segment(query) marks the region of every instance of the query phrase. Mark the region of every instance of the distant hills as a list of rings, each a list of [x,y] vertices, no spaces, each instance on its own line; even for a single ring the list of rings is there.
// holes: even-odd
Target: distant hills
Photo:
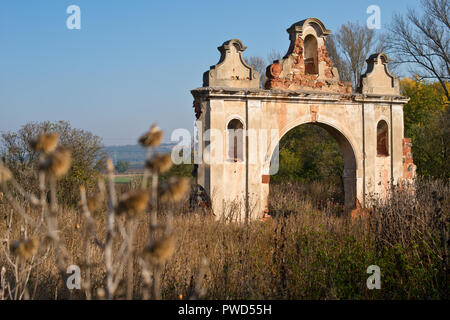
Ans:
[[[141,164],[145,162],[146,152],[144,148],[139,145],[124,145],[122,146],[109,146],[105,147],[106,152],[108,156],[112,158],[114,163],[116,163],[119,161],[125,161],[130,163],[131,166]],[[176,144],[177,143],[164,143],[156,149],[157,152],[162,153],[169,153]]]

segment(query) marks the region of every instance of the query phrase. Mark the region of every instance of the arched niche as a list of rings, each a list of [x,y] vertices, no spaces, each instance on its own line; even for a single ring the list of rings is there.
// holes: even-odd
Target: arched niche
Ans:
[[[389,156],[389,130],[386,121],[382,120],[380,120],[377,125],[377,156],[380,157],[384,157]]]
[[[317,74],[319,73],[318,68],[318,45],[317,40],[315,36],[310,34],[305,37],[304,44],[304,53],[305,73],[308,74]]]
[[[228,142],[228,156],[229,160],[236,162],[242,161],[244,160],[243,151],[244,136],[243,132],[244,126],[241,120],[235,118],[230,120],[227,126]]]

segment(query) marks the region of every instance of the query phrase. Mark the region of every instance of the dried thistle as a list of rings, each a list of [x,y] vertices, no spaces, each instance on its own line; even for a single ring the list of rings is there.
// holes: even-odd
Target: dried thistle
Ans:
[[[175,238],[174,233],[164,238],[154,241],[152,245],[145,248],[143,254],[144,258],[150,263],[156,265],[161,265],[168,260],[175,250]]]
[[[15,241],[11,244],[10,249],[13,254],[17,256],[20,256],[26,259],[28,259],[37,254],[39,247],[39,239],[35,237],[35,238],[26,239],[22,240]]]
[[[41,134],[37,137],[31,140],[30,143],[31,148],[36,152],[39,152],[50,153],[54,151],[59,141],[59,135],[56,133],[49,133],[47,134]]]
[[[87,205],[89,212],[93,213],[101,207],[103,202],[103,195],[99,193],[95,195],[87,198]]]
[[[97,291],[97,295],[98,299],[102,299],[101,300],[105,299],[106,294],[105,289],[101,288],[98,288]]]
[[[146,168],[147,168],[153,172],[163,173],[166,172],[172,167],[173,163],[171,159],[171,155],[169,154],[154,154],[152,158],[148,159],[146,163]]]
[[[160,187],[160,200],[163,202],[176,202],[182,199],[184,195],[185,195],[189,188],[189,180],[186,178],[175,178],[173,177],[168,180],[168,182],[164,184]]]
[[[2,164],[0,162],[0,184],[5,183],[8,181],[12,178],[12,175],[9,169]]]
[[[159,146],[162,140],[163,136],[163,132],[158,126],[154,125],[153,125],[147,133],[143,134],[139,140],[139,142],[142,146],[147,147],[154,147]]]
[[[39,169],[44,171],[51,175],[55,176],[55,177],[59,178],[65,175],[69,169],[72,161],[71,155],[70,151],[64,148],[60,147],[57,150],[47,156],[39,165]]]
[[[117,214],[120,215],[124,214],[129,217],[133,217],[144,211],[147,207],[149,199],[149,195],[147,191],[143,190],[140,190],[135,192],[129,193],[123,196],[121,200],[119,201],[117,209]]]

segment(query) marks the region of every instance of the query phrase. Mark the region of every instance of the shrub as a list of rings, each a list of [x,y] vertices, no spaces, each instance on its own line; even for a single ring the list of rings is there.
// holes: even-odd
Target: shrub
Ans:
[[[34,138],[41,134],[53,132],[59,135],[59,144],[70,151],[72,155],[72,166],[65,178],[58,182],[58,194],[60,199],[64,204],[75,205],[79,199],[78,192],[74,192],[82,185],[86,186],[88,190],[92,190],[95,186],[97,179],[104,170],[106,155],[103,150],[103,146],[100,138],[87,131],[72,128],[69,123],[64,121],[52,122],[47,121],[39,123],[34,122],[24,125],[21,129],[16,132],[5,132],[0,135],[2,139],[0,152],[1,158],[5,164],[13,173],[18,182],[28,191],[37,190],[39,182],[37,171],[39,157],[39,153],[33,150],[31,143]]]

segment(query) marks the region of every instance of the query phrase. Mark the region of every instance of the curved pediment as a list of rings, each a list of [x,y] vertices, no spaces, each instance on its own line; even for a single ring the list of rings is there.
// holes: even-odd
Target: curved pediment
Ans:
[[[366,60],[367,64],[367,70],[365,74],[361,76],[360,83],[360,87],[358,91],[364,94],[387,95],[400,95],[399,80],[392,74],[390,72],[388,68],[389,59],[385,53],[374,53]]]
[[[293,24],[287,31],[290,34],[295,33],[301,35],[299,36],[303,36],[304,30],[305,30],[309,27],[315,28],[314,29],[317,37],[322,37],[327,36],[331,34],[330,30],[326,29],[325,25],[318,19],[316,18],[308,18]]]
[[[236,39],[232,39],[223,43],[223,45],[217,48],[221,54],[218,64],[211,67],[209,71],[205,72],[203,87],[221,87],[244,88],[259,88],[259,74],[252,66],[248,65],[244,58],[242,53],[244,52],[246,48],[240,40]]]

